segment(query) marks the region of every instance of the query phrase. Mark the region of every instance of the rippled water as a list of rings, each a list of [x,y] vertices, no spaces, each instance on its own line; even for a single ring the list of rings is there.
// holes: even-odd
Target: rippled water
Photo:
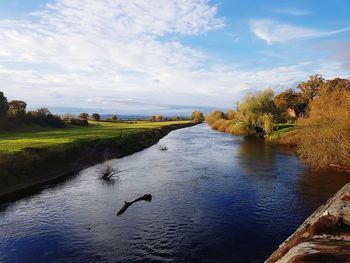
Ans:
[[[305,169],[295,156],[260,139],[239,137],[213,131],[204,125],[174,131],[158,143],[167,147],[169,151],[159,151],[159,144],[131,156],[111,161],[112,165],[123,171],[119,179],[108,183],[98,178],[99,165],[86,169],[67,181],[47,187],[39,193],[0,206],[0,262],[171,262],[263,262],[285,238],[289,236],[308,215],[350,179],[347,175],[313,172]],[[116,213],[123,204],[124,200],[130,201],[146,193],[154,195],[152,202],[137,202],[121,216],[116,218]]]

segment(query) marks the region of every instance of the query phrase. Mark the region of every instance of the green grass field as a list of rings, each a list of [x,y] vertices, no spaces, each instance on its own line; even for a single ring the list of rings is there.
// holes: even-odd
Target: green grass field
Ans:
[[[95,122],[89,121],[89,126],[70,126],[66,128],[58,129],[40,127],[36,126],[24,127],[18,131],[4,132],[0,131],[0,154],[10,154],[19,152],[25,148],[44,148],[59,147],[63,145],[77,142],[98,140],[103,139],[125,137],[129,134],[146,130],[174,124],[185,124],[190,122],[188,121],[149,122],[145,121],[139,121],[135,123],[131,122]]]

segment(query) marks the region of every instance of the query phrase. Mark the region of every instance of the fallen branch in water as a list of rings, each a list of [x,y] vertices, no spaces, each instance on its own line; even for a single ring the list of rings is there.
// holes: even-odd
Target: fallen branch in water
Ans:
[[[161,151],[166,151],[169,149],[167,147],[163,145],[159,145],[158,149]]]
[[[124,201],[124,205],[119,211],[117,214],[117,216],[122,215],[132,204],[143,200],[144,201],[148,201],[149,203],[152,199],[152,195],[150,194],[146,194],[138,198],[131,202],[128,202]]]
[[[100,169],[100,175],[101,179],[108,180],[112,178],[112,177],[117,175],[117,174],[122,172],[117,169],[113,168],[110,164],[106,164],[103,168]]]

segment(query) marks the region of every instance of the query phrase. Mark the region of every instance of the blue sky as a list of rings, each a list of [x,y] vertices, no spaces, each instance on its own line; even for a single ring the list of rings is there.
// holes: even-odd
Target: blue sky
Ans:
[[[106,1],[102,0],[25,0],[0,0],[0,89],[11,99],[22,99],[28,102],[30,108],[43,106],[54,107],[70,107],[99,109],[104,112],[131,113],[158,113],[173,114],[189,112],[193,109],[229,108],[246,93],[270,87],[277,91],[288,87],[292,87],[312,74],[319,73],[327,77],[350,77],[350,1],[343,0],[325,1],[276,1],[182,0],[151,0],[147,1],[125,0]]]

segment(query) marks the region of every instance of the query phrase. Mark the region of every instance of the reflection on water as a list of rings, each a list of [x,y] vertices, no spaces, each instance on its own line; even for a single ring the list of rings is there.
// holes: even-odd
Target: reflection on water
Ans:
[[[261,262],[315,209],[350,179],[347,175],[311,171],[303,167],[294,155],[288,154],[282,149],[257,138],[246,138],[212,131],[205,124],[175,131],[160,141],[169,150],[161,152],[157,145],[139,153],[111,162],[113,167],[124,171],[119,174],[119,179],[108,182],[99,179],[100,164],[85,170],[67,181],[51,186],[34,195],[0,206],[0,262],[96,262],[100,261],[125,262]],[[132,200],[147,193],[153,194],[152,202],[136,202],[121,216],[115,216],[125,200]]]

